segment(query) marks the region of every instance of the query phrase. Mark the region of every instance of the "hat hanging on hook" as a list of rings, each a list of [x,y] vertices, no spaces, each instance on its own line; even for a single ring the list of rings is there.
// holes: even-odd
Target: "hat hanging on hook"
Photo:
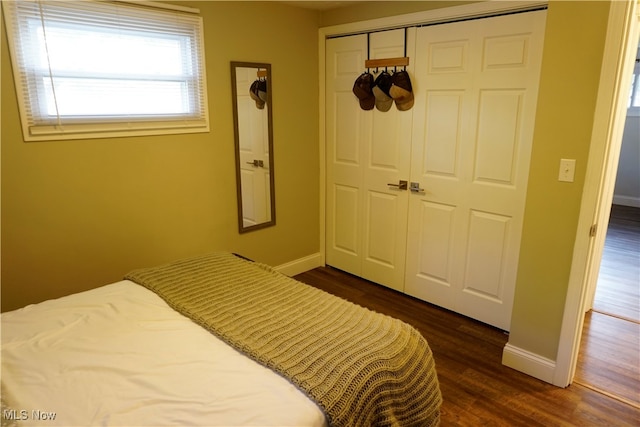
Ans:
[[[259,88],[260,80],[255,80],[251,85],[249,91],[250,96],[252,100],[256,102],[256,107],[263,110],[266,103],[266,90],[265,92],[265,96],[260,96],[260,92]]]
[[[257,72],[257,78],[252,84],[249,91],[251,99],[255,101],[257,109],[264,109],[268,98],[267,93],[267,70],[259,69]]]
[[[384,112],[388,111],[392,106],[394,101],[389,92],[392,85],[393,76],[389,74],[385,66],[385,70],[380,73],[376,78],[373,87],[372,91],[375,97],[375,106],[379,111]]]
[[[352,89],[354,94],[359,100],[360,107],[364,110],[370,110],[374,108],[376,101],[376,99],[373,93],[373,86],[374,82],[373,75],[367,70],[360,75],[356,80]]]
[[[359,100],[360,106],[363,110],[370,110],[375,107],[380,111],[387,112],[395,100],[397,110],[404,111],[410,109],[413,105],[414,100],[411,82],[408,74],[406,68],[409,64],[409,57],[406,56],[406,41],[407,31],[405,27],[405,57],[380,59],[369,59],[369,52],[370,48],[369,33],[367,33],[367,59],[365,62],[366,71],[361,74],[354,83],[353,92]],[[377,75],[380,68],[385,68],[374,81],[373,75],[369,71],[374,68]],[[388,72],[388,67],[394,67],[394,72],[392,76]],[[403,67],[402,71],[398,72],[397,67]]]
[[[388,92],[395,102],[397,109],[401,111],[405,111],[411,109],[414,104],[414,96],[411,81],[408,72],[404,69],[393,74],[391,87]]]
[[[394,67],[394,74],[388,76],[392,79],[390,84],[387,76],[382,77],[379,82],[377,78],[372,88],[372,92],[374,95],[374,104],[379,111],[388,111],[391,105],[389,101],[384,95],[388,95],[395,104],[398,110],[403,111],[409,110],[414,105],[414,97],[410,78],[406,68],[409,64],[409,57],[402,57],[398,58],[376,59],[364,61],[367,68],[383,68]],[[398,72],[398,67],[404,68]],[[382,74],[377,77],[381,78]]]

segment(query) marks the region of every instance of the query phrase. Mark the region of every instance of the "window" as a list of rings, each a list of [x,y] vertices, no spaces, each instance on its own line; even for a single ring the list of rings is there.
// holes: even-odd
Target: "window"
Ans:
[[[208,120],[202,27],[202,18],[185,10],[172,10],[115,2],[81,1],[22,1],[3,2],[25,141],[79,138],[90,138],[147,134],[208,132]]]
[[[640,72],[636,71],[632,77],[631,90],[630,94],[628,107],[631,108],[636,107],[640,107]]]
[[[634,69],[634,74],[632,75],[631,88],[629,98],[627,115],[640,116],[640,48],[639,46],[635,62]]]

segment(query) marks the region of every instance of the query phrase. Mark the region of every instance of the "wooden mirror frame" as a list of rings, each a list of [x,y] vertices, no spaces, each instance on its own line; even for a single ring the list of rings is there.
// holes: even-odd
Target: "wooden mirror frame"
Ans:
[[[234,124],[235,157],[236,163],[236,182],[239,232],[244,233],[276,225],[275,200],[274,163],[273,148],[273,112],[272,103],[273,83],[271,73],[271,64],[265,63],[230,61],[231,73],[232,99]],[[268,148],[265,152],[268,156],[268,162],[255,158],[253,164],[257,171],[262,172],[268,171],[268,178],[269,188],[265,197],[270,205],[266,206],[266,220],[262,220],[253,224],[247,224],[251,221],[245,220],[243,205],[243,197],[249,196],[243,193],[243,170],[244,163],[253,163],[242,159],[241,146],[241,132],[242,120],[239,107],[239,96],[249,96],[251,81],[247,85],[245,95],[238,90],[238,72],[239,68],[256,68],[256,78],[263,75],[267,82],[266,100],[264,108],[267,114],[267,136]]]

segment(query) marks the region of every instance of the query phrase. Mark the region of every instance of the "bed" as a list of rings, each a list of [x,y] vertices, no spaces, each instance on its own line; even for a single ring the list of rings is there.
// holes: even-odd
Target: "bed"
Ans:
[[[411,325],[366,309],[282,275],[271,268],[224,252],[217,252],[131,272],[123,280],[96,289],[45,302],[2,314],[2,425],[123,426],[433,426],[439,425],[441,398],[433,356],[426,341]]]

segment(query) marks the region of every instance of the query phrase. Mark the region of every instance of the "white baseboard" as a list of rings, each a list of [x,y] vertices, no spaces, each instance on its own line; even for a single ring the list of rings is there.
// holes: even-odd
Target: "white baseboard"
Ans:
[[[310,270],[317,267],[324,266],[322,257],[320,253],[316,253],[284,264],[274,267],[275,270],[290,277]]]
[[[627,206],[635,207],[639,207],[640,209],[640,198],[636,197],[626,196],[614,195],[613,198],[613,204]]]
[[[503,351],[502,364],[509,367],[544,381],[552,384],[556,366],[556,362],[549,359],[514,346],[507,343]]]

